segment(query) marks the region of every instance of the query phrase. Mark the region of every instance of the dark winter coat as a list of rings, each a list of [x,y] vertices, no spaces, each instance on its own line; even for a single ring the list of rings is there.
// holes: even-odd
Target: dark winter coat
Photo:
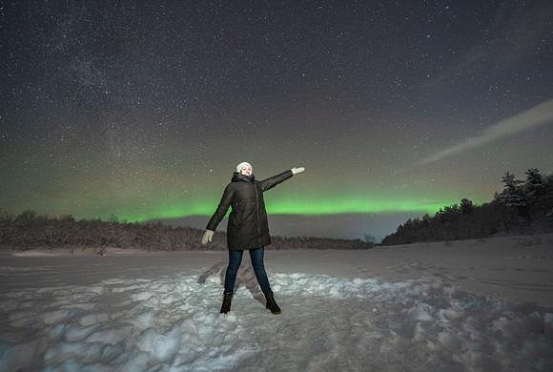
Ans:
[[[254,174],[248,177],[237,172],[234,172],[230,183],[225,187],[223,195],[215,212],[208,223],[206,229],[214,231],[227,212],[228,208],[232,205],[232,210],[228,218],[227,233],[227,248],[233,250],[243,250],[265,246],[271,244],[271,239],[269,233],[268,220],[263,197],[263,193],[280,183],[292,177],[293,173],[290,169],[276,175],[260,181],[256,180]]]

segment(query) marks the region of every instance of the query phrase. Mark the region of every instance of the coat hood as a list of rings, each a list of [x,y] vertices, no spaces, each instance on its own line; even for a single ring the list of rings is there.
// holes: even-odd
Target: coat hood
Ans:
[[[235,171],[231,179],[231,182],[237,182],[241,181],[243,182],[254,183],[255,178],[255,174],[254,176],[253,172],[251,176],[247,176],[242,174]]]

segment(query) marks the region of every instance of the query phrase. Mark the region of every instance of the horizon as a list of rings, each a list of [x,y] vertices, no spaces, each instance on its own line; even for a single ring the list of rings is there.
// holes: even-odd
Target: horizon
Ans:
[[[439,205],[435,211],[422,211],[418,213],[394,211],[388,211],[380,214],[372,213],[354,212],[315,214],[289,213],[271,213],[268,207],[269,224],[272,236],[289,237],[302,237],[357,240],[364,240],[369,236],[375,239],[375,243],[380,244],[385,237],[395,232],[398,226],[409,220],[419,219],[428,214],[431,218],[435,216],[437,212],[447,206],[460,205],[460,200],[454,203]],[[25,208],[17,213],[13,211],[0,207],[0,211],[11,213],[14,217],[26,211],[30,211],[48,218],[61,218],[69,216],[76,220],[91,220],[98,219],[103,222],[114,221],[118,223],[138,223],[142,224],[159,223],[175,227],[185,227],[203,230],[211,214],[194,214],[186,216],[182,216],[159,218],[149,218],[130,219],[123,216],[118,216],[113,213],[108,213],[104,218],[96,216],[90,217],[76,215],[69,213],[58,215],[53,215],[46,213],[40,213],[30,208]],[[216,231],[222,231],[226,233],[229,213],[231,209],[230,207],[218,227]],[[475,207],[480,207],[493,201],[493,196],[491,199],[479,202],[471,200]],[[553,176],[553,172],[540,173],[544,178]],[[389,230],[390,221],[394,221],[394,230]],[[332,225],[341,227],[341,229],[328,229]],[[352,220],[357,224],[352,230],[351,226]],[[497,189],[493,194],[502,192]],[[522,179],[515,175],[516,180]],[[322,222],[313,222],[318,219]],[[372,230],[365,227],[371,226]],[[388,224],[382,223],[387,220]],[[350,226],[349,230],[346,226]]]

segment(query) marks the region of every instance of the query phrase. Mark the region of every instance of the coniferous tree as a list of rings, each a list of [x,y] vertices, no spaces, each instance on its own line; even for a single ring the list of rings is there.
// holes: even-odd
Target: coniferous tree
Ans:
[[[472,201],[466,198],[463,198],[461,201],[460,207],[462,215],[463,214],[471,214],[474,212],[474,208],[475,208]]]
[[[499,194],[498,199],[501,202],[510,207],[515,207],[518,213],[518,215],[528,221],[529,219],[527,200],[524,194],[523,189],[521,185],[524,181],[516,179],[516,176],[508,171],[507,171],[503,177],[502,182],[505,183],[503,191]]]

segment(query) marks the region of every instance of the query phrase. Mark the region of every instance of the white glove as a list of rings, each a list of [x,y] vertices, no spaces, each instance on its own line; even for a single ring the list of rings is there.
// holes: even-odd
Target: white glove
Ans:
[[[204,234],[202,238],[202,244],[204,245],[208,243],[209,242],[211,242],[214,234],[214,231],[208,230],[206,229]]]
[[[303,167],[295,168],[295,167],[290,170],[294,173],[292,174],[295,174],[300,173],[304,171],[306,169]]]

